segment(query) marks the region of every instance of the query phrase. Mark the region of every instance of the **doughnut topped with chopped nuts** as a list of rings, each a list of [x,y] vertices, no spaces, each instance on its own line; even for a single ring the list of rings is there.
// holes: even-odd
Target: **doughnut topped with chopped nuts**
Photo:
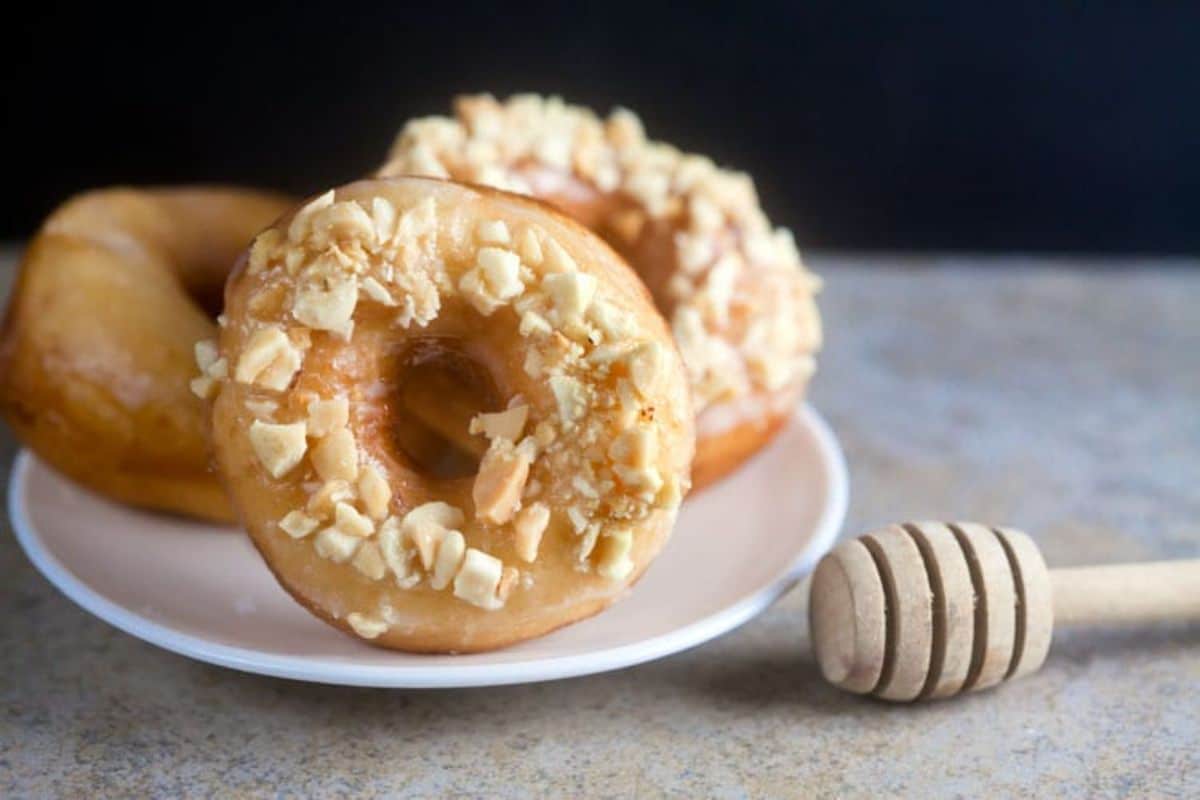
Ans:
[[[606,119],[557,99],[523,94],[502,102],[483,94],[457,99],[455,118],[433,117],[411,120],[400,133],[379,175],[428,175],[495,187],[547,200],[605,238],[636,269],[668,321],[686,363],[698,414],[694,481],[699,487],[728,473],[765,444],[783,424],[815,369],[814,356],[821,343],[820,321],[814,299],[820,281],[804,268],[789,231],[771,226],[759,206],[750,176],[718,168],[710,159],[647,140],[637,116],[619,109]]]
[[[360,181],[318,196],[259,235],[229,281],[218,343],[199,345],[197,392],[213,398],[213,435],[217,464],[253,540],[282,585],[317,616],[377,645],[418,652],[476,652],[537,636],[603,609],[636,580],[665,543],[688,485],[695,437],[686,371],[664,322],[638,278],[600,238],[548,207],[505,193],[423,178]]]

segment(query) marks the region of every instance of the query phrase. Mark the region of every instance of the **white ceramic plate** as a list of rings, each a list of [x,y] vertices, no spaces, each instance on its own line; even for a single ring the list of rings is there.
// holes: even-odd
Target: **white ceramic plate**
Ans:
[[[686,501],[671,542],[627,598],[600,615],[547,636],[499,651],[465,656],[424,656],[395,653],[370,647],[319,622],[288,597],[277,584],[246,537],[233,530],[141,512],[110,503],[67,482],[26,451],[17,456],[9,489],[9,512],[18,539],[35,566],[75,603],[125,632],[185,656],[244,671],[333,684],[419,688],[495,685],[556,679],[611,670],[655,659],[698,645],[748,621],[789,589],[832,544],[842,524],[847,504],[847,476],[837,439],[816,412],[806,405],[773,444],[732,477]]]

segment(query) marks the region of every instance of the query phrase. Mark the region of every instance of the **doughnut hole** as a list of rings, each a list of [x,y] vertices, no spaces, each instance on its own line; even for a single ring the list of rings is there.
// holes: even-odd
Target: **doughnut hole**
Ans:
[[[469,434],[469,422],[479,413],[501,410],[504,404],[489,370],[466,353],[449,338],[430,337],[411,340],[397,360],[396,374],[393,378],[399,413],[392,415],[392,441],[418,474],[434,479],[442,480],[474,477],[488,444],[483,436]]]

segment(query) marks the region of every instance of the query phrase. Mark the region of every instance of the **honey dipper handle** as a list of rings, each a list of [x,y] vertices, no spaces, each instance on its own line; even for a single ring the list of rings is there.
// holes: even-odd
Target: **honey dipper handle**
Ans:
[[[1050,571],[1055,625],[1064,624],[1146,622],[1169,620],[1200,620],[1200,559],[1058,569]]]

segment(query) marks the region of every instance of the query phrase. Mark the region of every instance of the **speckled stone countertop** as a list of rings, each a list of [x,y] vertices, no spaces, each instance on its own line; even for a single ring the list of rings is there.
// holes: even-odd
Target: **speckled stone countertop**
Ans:
[[[254,676],[189,661],[121,633],[78,609],[35,572],[10,534],[0,539],[0,797],[190,796],[693,797],[1200,797],[1200,625],[1060,634],[1041,673],[999,690],[924,707],[894,707],[840,693],[822,683],[807,646],[804,591],[796,590],[759,618],[716,641],[668,659],[610,674],[538,685],[453,691],[387,691],[318,686]],[[1089,263],[1065,260],[871,257],[813,257],[827,284],[822,300],[829,338],[812,397],[842,439],[852,475],[848,535],[904,518],[972,518],[1021,526],[1039,541],[1052,565],[1200,555],[1200,263],[1148,261]],[[5,478],[16,446],[6,430],[0,437]],[[11,274],[12,251],[6,252],[1,274]]]

